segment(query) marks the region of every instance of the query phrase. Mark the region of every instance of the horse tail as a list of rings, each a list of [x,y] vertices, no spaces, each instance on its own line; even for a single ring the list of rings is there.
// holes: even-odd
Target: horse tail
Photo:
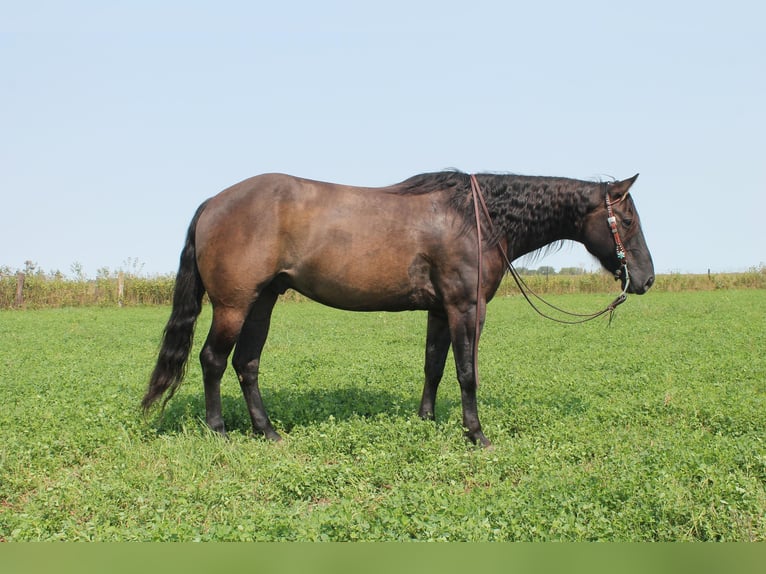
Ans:
[[[182,382],[193,341],[196,320],[201,311],[205,289],[197,266],[195,236],[197,224],[207,202],[203,202],[193,217],[188,230],[185,244],[181,253],[179,268],[176,276],[171,314],[165,327],[156,365],[151,375],[146,393],[141,402],[144,412],[148,411],[154,402],[167,391],[169,392],[162,405],[163,409]]]

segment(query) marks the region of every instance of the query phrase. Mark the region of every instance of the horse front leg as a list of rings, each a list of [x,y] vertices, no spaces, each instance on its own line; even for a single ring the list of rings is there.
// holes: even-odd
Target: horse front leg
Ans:
[[[442,378],[450,345],[450,334],[449,325],[443,312],[429,311],[428,318],[425,357],[425,380],[422,397],[418,413],[421,418],[428,420],[435,420],[435,403],[438,387]]]
[[[449,323],[458,381],[461,389],[461,393],[463,425],[466,437],[474,444],[479,444],[484,447],[490,447],[491,443],[483,433],[478,414],[477,402],[478,374],[477,355],[475,349],[478,344],[478,338],[476,327],[476,317],[477,307],[480,309],[480,319],[478,329],[478,334],[480,334],[484,318],[485,305],[482,301],[479,306],[471,306],[468,310],[460,311],[456,309],[448,310]]]

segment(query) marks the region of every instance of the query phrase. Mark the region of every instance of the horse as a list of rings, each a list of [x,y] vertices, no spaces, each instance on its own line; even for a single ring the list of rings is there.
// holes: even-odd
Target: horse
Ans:
[[[141,404],[145,412],[167,391],[162,409],[182,382],[193,341],[195,324],[206,292],[212,305],[212,323],[199,357],[202,368],[207,426],[226,437],[219,390],[230,354],[251,419],[254,434],[281,441],[265,410],[258,383],[259,366],[275,302],[288,288],[322,304],[349,311],[392,311],[418,310],[427,312],[424,385],[418,413],[422,419],[435,419],[435,400],[451,345],[461,392],[463,430],[467,439],[484,447],[492,445],[483,432],[477,411],[478,357],[476,352],[488,302],[494,297],[510,260],[568,240],[582,243],[622,284],[625,293],[644,294],[654,282],[654,267],[630,190],[639,174],[623,181],[587,181],[565,178],[486,173],[471,175],[456,170],[417,175],[390,187],[368,188],[316,181],[283,174],[263,174],[239,182],[200,204],[190,223],[176,278],[171,312],[163,333],[157,361]]]

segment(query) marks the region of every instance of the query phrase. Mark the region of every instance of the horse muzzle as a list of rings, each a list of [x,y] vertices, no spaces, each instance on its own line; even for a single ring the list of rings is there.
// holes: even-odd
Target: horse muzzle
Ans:
[[[653,284],[655,280],[654,275],[650,275],[641,283],[633,281],[629,287],[629,292],[640,295],[646,293],[650,289]]]
[[[614,274],[615,280],[620,280],[623,292],[640,295],[646,293],[654,283],[655,277],[653,273],[645,276],[640,273],[630,272],[628,270],[627,265],[623,264]]]

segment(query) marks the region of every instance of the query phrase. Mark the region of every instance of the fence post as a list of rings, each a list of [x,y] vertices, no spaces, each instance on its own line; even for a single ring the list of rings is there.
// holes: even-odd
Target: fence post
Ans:
[[[123,308],[124,300],[124,272],[118,272],[118,306]]]
[[[24,302],[23,290],[25,282],[25,273],[21,272],[17,272],[17,283],[15,303],[15,307],[21,307]]]

